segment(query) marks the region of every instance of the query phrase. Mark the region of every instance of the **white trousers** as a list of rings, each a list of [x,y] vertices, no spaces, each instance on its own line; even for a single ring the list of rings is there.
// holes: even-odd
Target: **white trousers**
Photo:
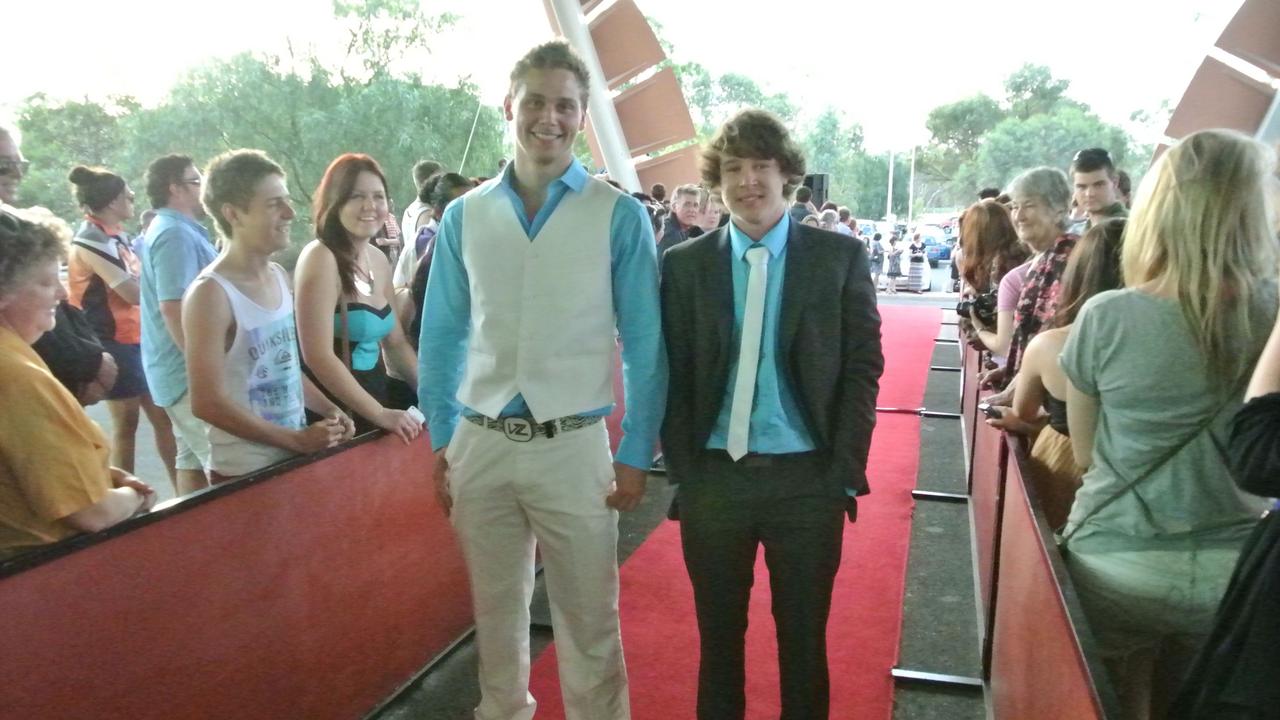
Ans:
[[[630,716],[628,686],[618,622],[617,512],[604,504],[614,479],[605,423],[526,442],[515,442],[499,432],[474,425],[462,419],[445,454],[450,466],[450,490],[453,500],[452,518],[468,568],[475,613],[481,701],[475,712],[475,720],[531,720],[537,705],[528,689],[530,669],[529,607],[533,592],[535,548],[540,548],[550,606],[566,720],[628,720]]]

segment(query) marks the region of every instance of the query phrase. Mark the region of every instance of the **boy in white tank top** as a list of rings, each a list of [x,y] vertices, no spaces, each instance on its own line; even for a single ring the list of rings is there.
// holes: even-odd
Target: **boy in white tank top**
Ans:
[[[290,224],[295,214],[291,205],[283,170],[260,151],[236,150],[213,159],[206,173],[202,201],[226,241],[226,249],[192,283],[183,300],[186,359],[193,413],[209,424],[211,482],[215,483],[245,475],[295,456],[320,451],[349,439],[355,431],[351,419],[314,387],[302,372],[293,316],[293,300],[286,272],[269,257],[288,245]],[[325,418],[307,426],[304,407]]]

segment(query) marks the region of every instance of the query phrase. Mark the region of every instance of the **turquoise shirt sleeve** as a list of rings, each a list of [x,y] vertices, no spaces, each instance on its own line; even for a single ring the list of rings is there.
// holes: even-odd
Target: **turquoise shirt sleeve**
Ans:
[[[668,376],[668,366],[661,326],[658,271],[655,236],[647,213],[636,198],[620,197],[615,206],[610,227],[613,299],[622,346],[621,351],[625,412],[622,422],[623,437],[616,452],[616,461],[645,470],[650,469],[666,403]]]
[[[463,407],[457,400],[457,392],[463,377],[470,326],[471,306],[468,275],[461,254],[463,202],[454,202],[446,210],[440,223],[423,306],[432,308],[422,319],[418,356],[419,383],[418,388],[419,408],[426,417],[433,451],[449,445]]]
[[[189,231],[181,227],[176,226],[165,229],[155,237],[148,251],[154,273],[153,280],[155,284],[157,299],[162,302],[181,300],[187,288],[211,258],[201,258],[199,243],[206,242],[201,238],[188,238]]]

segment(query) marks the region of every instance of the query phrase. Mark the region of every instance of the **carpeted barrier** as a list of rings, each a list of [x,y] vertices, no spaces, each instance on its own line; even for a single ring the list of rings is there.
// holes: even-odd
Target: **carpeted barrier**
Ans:
[[[881,413],[872,443],[869,470],[872,493],[860,500],[859,522],[846,526],[842,566],[836,584],[828,636],[833,718],[889,718],[892,714],[893,681],[889,673],[897,659],[912,501],[918,463],[920,417]],[[621,621],[630,679],[633,717],[637,720],[668,720],[694,717],[698,655],[698,642],[691,590],[681,554],[678,523],[661,524],[621,569]],[[920,407],[941,315],[936,308],[881,307],[886,365],[878,404],[882,406]],[[756,587],[764,589],[753,593],[747,641],[747,718],[776,718],[780,710],[774,628],[769,608],[767,571],[761,556],[756,569]],[[538,718],[563,718],[553,646],[534,663],[531,688],[539,703]]]
[[[962,377],[960,391],[961,398],[960,409],[966,468],[971,466],[972,459],[970,453],[978,424],[981,420],[977,416],[976,407],[981,393],[978,378],[983,369],[982,364],[982,353],[965,342],[961,347],[961,357]],[[971,473],[966,477],[971,487],[972,477]]]
[[[1033,488],[1024,478],[1026,454],[1021,440],[989,427],[977,406],[977,377],[968,368],[981,365],[981,354],[966,352],[963,397],[976,400],[964,410],[964,421],[974,432],[965,434],[966,456],[969,462],[971,531],[982,628],[983,667],[989,713],[994,720],[1102,720],[1121,717],[1115,696],[1096,651],[1082,610],[1076,600],[1071,581]]]
[[[994,608],[998,591],[996,584],[1001,536],[1001,519],[1004,499],[1007,456],[1005,439],[1001,431],[985,424],[982,414],[976,412],[974,438],[970,456],[971,477],[969,504],[971,537],[980,619],[979,633],[985,667],[989,654]]]
[[[467,579],[451,528],[436,502],[429,478],[433,459],[425,436],[406,448],[396,437],[382,435],[312,460],[296,461],[256,477],[207,490],[171,507],[98,534],[72,539],[41,554],[0,565],[0,675],[0,717],[17,719],[240,720],[294,718],[347,720],[364,716],[464,633],[472,622]]]
[[[1099,720],[1122,717],[1078,602],[1044,514],[1023,475],[1025,456],[1016,439],[1011,438],[1001,525],[998,574],[999,595],[995,603],[991,650],[989,705],[996,720]]]

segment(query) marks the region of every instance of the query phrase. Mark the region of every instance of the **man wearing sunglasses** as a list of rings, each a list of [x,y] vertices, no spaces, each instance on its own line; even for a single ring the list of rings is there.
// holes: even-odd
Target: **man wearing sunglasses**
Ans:
[[[156,217],[145,234],[139,255],[141,266],[142,354],[147,383],[155,403],[164,409],[172,421],[178,452],[176,464],[179,495],[195,491],[207,484],[204,471],[209,467],[211,453],[206,424],[193,415],[186,371],[181,305],[186,289],[199,273],[218,256],[206,229],[199,221],[204,214],[200,199],[203,179],[190,157],[176,154],[161,157],[151,163],[146,173],[146,190]]]

